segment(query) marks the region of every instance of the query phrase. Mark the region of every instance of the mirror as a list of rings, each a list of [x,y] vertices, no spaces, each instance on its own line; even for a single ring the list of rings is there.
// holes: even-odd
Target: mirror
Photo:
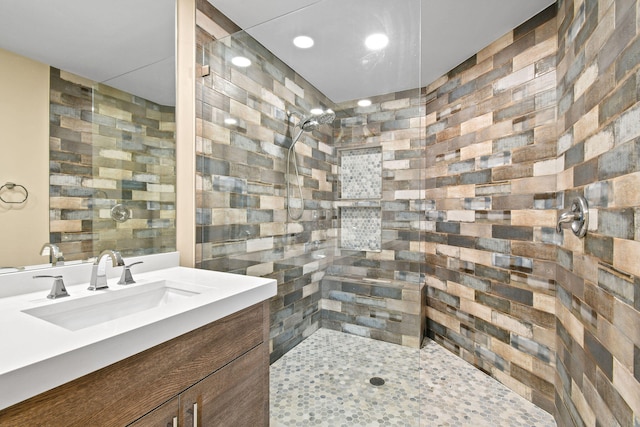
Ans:
[[[0,4],[0,119],[2,154],[0,162],[0,273],[15,271],[15,267],[42,266],[50,260],[39,252],[45,242],[55,243],[63,253],[66,262],[91,258],[104,249],[117,249],[127,256],[173,251],[175,245],[175,0],[38,0],[31,2],[4,0]]]

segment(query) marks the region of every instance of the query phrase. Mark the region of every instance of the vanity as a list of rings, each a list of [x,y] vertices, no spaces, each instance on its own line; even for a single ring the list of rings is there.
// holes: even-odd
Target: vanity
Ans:
[[[227,426],[268,425],[269,317],[269,298],[277,293],[275,280],[179,267],[177,253],[131,258],[126,261],[145,261],[132,270],[136,284],[116,285],[121,268],[107,268],[109,289],[98,291],[86,290],[92,265],[84,264],[52,268],[46,274],[63,275],[70,297],[47,299],[49,281],[32,280],[33,271],[0,276],[0,322],[3,326],[0,337],[4,349],[0,355],[0,425],[5,426],[75,426]]]

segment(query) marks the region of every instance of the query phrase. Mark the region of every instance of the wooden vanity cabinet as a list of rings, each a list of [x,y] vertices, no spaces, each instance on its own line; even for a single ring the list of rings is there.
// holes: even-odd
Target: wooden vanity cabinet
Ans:
[[[131,427],[148,427],[152,426],[157,427],[179,427],[179,397],[175,397],[136,421],[128,425]]]
[[[268,348],[269,304],[265,301],[142,352],[0,411],[0,426],[136,426],[184,427],[200,426],[269,426],[269,352]]]

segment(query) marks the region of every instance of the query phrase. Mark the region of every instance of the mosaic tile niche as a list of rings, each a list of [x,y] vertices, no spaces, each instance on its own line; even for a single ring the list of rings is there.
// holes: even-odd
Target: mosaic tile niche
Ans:
[[[343,150],[341,153],[341,181],[342,199],[379,199],[381,195],[382,165],[382,154],[381,147],[374,147],[352,150]]]
[[[341,192],[342,200],[357,199],[374,203],[379,202],[382,190],[382,152],[381,147],[372,147],[340,151],[341,161]],[[362,206],[360,201],[354,206],[347,206],[343,205],[340,209],[341,224],[340,229],[340,245],[343,249],[367,251],[381,251],[381,210],[379,206]]]
[[[344,249],[370,251],[380,251],[381,247],[381,212],[379,207],[343,207],[340,209],[341,215],[341,247]]]

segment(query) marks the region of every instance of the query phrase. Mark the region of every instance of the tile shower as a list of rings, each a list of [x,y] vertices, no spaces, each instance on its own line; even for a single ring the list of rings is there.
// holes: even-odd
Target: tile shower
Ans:
[[[640,424],[640,337],[638,247],[638,111],[638,1],[560,1],[507,34],[424,88],[372,98],[372,106],[335,105],[251,38],[226,22],[219,23],[233,36],[213,43],[205,30],[217,15],[206,1],[199,2],[199,65],[209,65],[211,72],[197,84],[198,266],[277,278],[279,295],[272,300],[271,351],[274,362],[321,327],[418,347],[423,321],[430,338],[550,413],[560,425]],[[297,148],[307,203],[300,222],[288,222],[284,205],[285,155],[292,138],[285,110],[304,113],[317,104],[337,111],[335,126],[304,135]],[[344,179],[345,157],[375,155],[362,150],[381,151],[381,195],[368,194]],[[557,217],[579,193],[586,195],[596,219],[585,240],[554,232]],[[232,51],[241,51],[259,66],[241,72],[224,63]],[[344,235],[352,227],[366,229],[366,234]],[[224,117],[239,118],[236,125],[223,125]]]

